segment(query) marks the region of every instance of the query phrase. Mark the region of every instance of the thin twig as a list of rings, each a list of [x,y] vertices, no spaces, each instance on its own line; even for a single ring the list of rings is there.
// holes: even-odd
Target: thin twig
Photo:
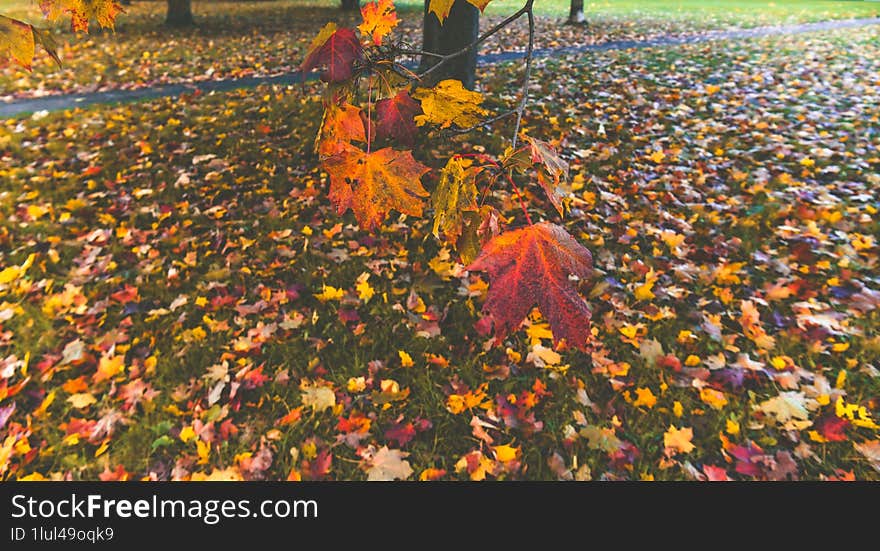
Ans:
[[[518,113],[516,110],[509,110],[470,127],[462,129],[447,129],[441,132],[441,135],[452,136],[464,134],[486,126],[488,126],[498,121]]]
[[[525,58],[526,62],[520,102],[516,110],[517,115],[512,142],[512,147],[515,151],[517,145],[520,128],[529,93],[530,76],[534,47],[535,21],[532,7],[534,0],[527,0],[525,7],[529,25],[529,39],[528,46]]]
[[[510,172],[508,171],[505,175],[507,180],[512,186],[519,201],[521,208],[525,215],[528,225],[530,226],[534,225],[528,212],[524,198],[524,196],[519,188],[514,181]]]
[[[449,61],[467,53],[508,25],[518,19],[523,15],[530,11],[534,0],[527,0],[526,4],[516,12],[504,20],[497,24],[488,31],[469,44],[457,51],[447,54],[434,54],[434,58],[438,56],[439,61],[424,72],[418,75],[419,80],[423,79],[427,76],[435,71]]]
[[[405,49],[401,48],[396,48],[394,51],[399,54],[404,55],[422,56],[426,56],[438,58],[443,58],[446,57],[442,54],[427,51],[423,50]]]

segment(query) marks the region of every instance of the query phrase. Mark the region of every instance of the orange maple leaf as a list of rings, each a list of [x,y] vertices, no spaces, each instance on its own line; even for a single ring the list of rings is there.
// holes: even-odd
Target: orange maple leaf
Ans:
[[[477,259],[467,267],[470,271],[487,271],[491,282],[483,310],[492,316],[495,323],[496,337],[499,341],[509,332],[517,328],[536,304],[547,319],[555,342],[564,338],[569,346],[584,348],[589,335],[590,309],[577,290],[577,280],[586,280],[592,276],[592,254],[561,227],[547,222],[542,223],[502,233],[488,242]]]
[[[370,230],[377,228],[392,208],[410,216],[422,216],[422,197],[428,196],[419,179],[430,169],[414,159],[410,151],[397,151],[391,148],[384,148],[371,153],[365,152],[349,144],[343,144],[341,152],[324,160],[323,167],[329,174],[331,180],[330,197],[340,214],[351,208],[362,228]]]
[[[100,27],[113,29],[116,17],[119,13],[124,13],[122,6],[113,0],[40,0],[40,7],[47,19],[54,20],[65,14],[70,16],[72,29],[76,32],[88,32],[90,19],[97,21]]]
[[[325,109],[322,124],[316,142],[316,150],[321,157],[328,157],[341,152],[346,144],[352,141],[366,142],[366,135],[360,109],[347,103],[340,106],[332,105]]]
[[[378,2],[370,2],[366,4],[361,8],[361,12],[363,19],[363,23],[357,27],[364,36],[370,36],[375,45],[380,45],[384,37],[399,23],[393,2],[393,0],[378,0]]]

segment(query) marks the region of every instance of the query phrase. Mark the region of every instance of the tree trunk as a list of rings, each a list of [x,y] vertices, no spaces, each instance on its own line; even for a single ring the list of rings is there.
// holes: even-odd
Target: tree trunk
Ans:
[[[584,0],[571,0],[570,7],[570,11],[568,19],[568,24],[582,24],[585,22],[584,9]]]
[[[354,11],[360,8],[359,4],[359,0],[341,0],[341,9],[344,11]]]
[[[479,35],[479,21],[480,11],[465,0],[456,0],[442,26],[435,14],[428,12],[429,0],[425,0],[422,50],[444,55],[458,51],[476,40]],[[475,75],[477,56],[477,48],[448,61],[440,68],[430,74],[421,85],[430,86],[441,80],[448,79],[459,79],[467,89],[473,89],[475,85]],[[421,56],[420,72],[435,66],[439,59],[431,56]]]
[[[165,23],[170,26],[177,27],[184,27],[194,25],[191,7],[191,0],[167,0],[168,9]]]

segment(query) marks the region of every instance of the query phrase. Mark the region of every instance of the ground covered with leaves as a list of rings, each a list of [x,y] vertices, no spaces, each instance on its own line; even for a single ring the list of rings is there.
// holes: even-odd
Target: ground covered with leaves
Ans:
[[[317,170],[312,146],[322,106],[313,87],[264,88],[6,120],[0,127],[0,477],[15,479],[571,479],[824,480],[880,478],[880,363],[877,195],[880,164],[880,41],[874,28],[706,45],[600,53],[540,62],[525,123],[529,134],[554,141],[570,163],[576,197],[563,224],[594,255],[597,273],[588,286],[593,318],[588,352],[554,350],[548,326],[537,310],[498,347],[479,316],[488,283],[435,243],[429,219],[393,218],[372,235],[358,229],[351,214],[336,216],[327,198],[327,176]],[[519,67],[514,64],[485,67],[480,78],[489,108],[515,99]],[[504,121],[491,131],[456,138],[455,149],[501,149]],[[414,148],[417,159],[436,168],[450,155],[444,140],[428,137]],[[522,181],[534,220],[559,220],[535,183]],[[517,199],[499,188],[494,197],[515,204]]]

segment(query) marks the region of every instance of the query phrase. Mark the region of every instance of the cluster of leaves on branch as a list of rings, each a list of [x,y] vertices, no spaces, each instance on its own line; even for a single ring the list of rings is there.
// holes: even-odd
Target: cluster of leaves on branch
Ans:
[[[378,0],[362,7],[363,22],[355,30],[328,23],[315,38],[300,68],[305,72],[322,67],[321,79],[328,84],[323,97],[324,113],[315,148],[330,179],[329,197],[340,215],[351,209],[362,229],[377,231],[391,211],[418,218],[429,204],[433,210],[433,235],[454,250],[471,271],[487,271],[492,282],[484,308],[488,323],[494,323],[498,341],[520,325],[536,304],[549,321],[556,342],[583,349],[589,335],[590,310],[577,288],[592,276],[592,255],[560,226],[547,222],[533,223],[516,178],[534,175],[560,216],[565,213],[565,201],[569,196],[568,167],[550,144],[530,137],[517,149],[519,126],[526,100],[532,45],[530,40],[523,91],[518,110],[508,113],[518,117],[511,146],[498,158],[482,153],[454,154],[441,171],[433,194],[426,190],[421,180],[432,170],[414,158],[412,150],[397,147],[411,147],[420,128],[444,132],[466,132],[507,115],[484,119],[489,113],[482,105],[482,94],[465,89],[460,81],[448,78],[429,88],[420,86],[423,77],[456,55],[440,56],[436,65],[419,76],[399,61],[409,51],[402,42],[394,43],[388,37],[399,21],[392,0]],[[517,195],[527,226],[510,230],[503,227],[515,218],[485,202],[491,189],[507,183]],[[452,2],[434,0],[428,9],[444,22]],[[531,0],[507,22],[528,13],[532,28]],[[482,10],[488,2],[471,2]]]
[[[0,14],[0,64],[10,60],[24,68],[30,70],[38,45],[44,49],[60,64],[54,41],[48,32],[29,23]],[[88,32],[92,20],[96,21],[101,28],[113,28],[117,14],[123,11],[120,5],[113,0],[40,0],[39,5],[44,16],[49,22],[69,17],[72,29],[76,32]]]

